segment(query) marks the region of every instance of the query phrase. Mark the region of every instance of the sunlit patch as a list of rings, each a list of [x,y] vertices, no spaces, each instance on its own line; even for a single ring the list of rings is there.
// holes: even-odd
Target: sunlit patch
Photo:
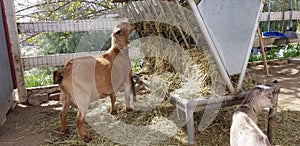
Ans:
[[[61,111],[62,109],[62,107],[56,107],[51,109],[54,109],[52,110]]]
[[[264,69],[264,65],[257,65],[256,69]]]
[[[49,101],[45,103],[43,103],[39,106],[45,107],[55,105],[59,103],[59,101]]]
[[[279,71],[277,71],[278,74],[287,75],[294,75],[298,73],[300,71],[298,69],[292,68],[285,68],[287,69],[283,69]]]
[[[24,108],[29,107],[26,105],[22,104],[18,104],[18,106]]]
[[[290,89],[282,88],[280,92],[283,93],[294,93],[295,91]]]

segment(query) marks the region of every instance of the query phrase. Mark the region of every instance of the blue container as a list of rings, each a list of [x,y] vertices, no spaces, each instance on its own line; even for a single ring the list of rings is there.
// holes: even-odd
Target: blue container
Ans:
[[[273,38],[285,38],[286,37],[285,34],[278,32],[272,31],[270,32],[263,32],[262,36],[264,37]]]

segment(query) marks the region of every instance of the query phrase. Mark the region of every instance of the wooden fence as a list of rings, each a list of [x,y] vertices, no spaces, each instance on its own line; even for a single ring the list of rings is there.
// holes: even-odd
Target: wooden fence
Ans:
[[[74,20],[43,22],[19,23],[17,24],[19,33],[30,33],[53,32],[65,32],[69,31],[72,32],[85,31],[108,30],[112,30],[115,23],[116,23],[122,20],[110,19],[99,19],[95,20]],[[27,69],[38,67],[46,67],[53,66],[62,65],[68,60],[72,58],[90,55],[97,55],[104,52],[89,52],[71,53],[67,54],[49,55],[45,56],[25,57],[22,58],[24,68]],[[282,20],[282,12],[270,12],[270,21],[277,21]],[[263,40],[265,45],[271,45],[275,38],[266,38]],[[300,11],[294,11],[292,19],[295,20],[300,19]],[[260,15],[260,21],[267,21],[268,13],[265,12]],[[130,56],[134,58],[139,56],[137,52],[131,52]],[[255,47],[259,47],[259,42],[257,38],[256,38],[253,45]],[[285,11],[285,20],[289,20],[289,11]],[[299,42],[300,39],[295,39],[290,42]]]

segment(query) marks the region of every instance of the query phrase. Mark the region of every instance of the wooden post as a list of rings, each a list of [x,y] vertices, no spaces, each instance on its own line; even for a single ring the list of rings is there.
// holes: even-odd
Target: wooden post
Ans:
[[[5,13],[7,22],[6,22],[8,26],[8,30],[10,42],[11,43],[7,45],[11,45],[12,57],[13,60],[15,73],[16,77],[18,94],[19,98],[19,102],[26,102],[27,100],[27,93],[25,81],[24,76],[24,71],[21,56],[21,52],[19,43],[19,39],[18,35],[16,19],[15,12],[14,1],[12,0],[4,0]]]
[[[264,67],[266,71],[267,76],[270,76],[269,73],[267,62],[266,56],[264,48],[264,46],[261,34],[260,28],[258,26],[258,31],[257,29],[259,39],[260,45],[261,50],[263,59]]]
[[[274,108],[270,108],[269,110],[268,123],[267,132],[267,136],[271,145],[273,145],[276,126],[276,107]],[[278,95],[280,91],[280,87],[276,87],[274,93],[274,97],[278,104]]]
[[[282,34],[285,30],[284,24],[285,22],[285,1],[287,0],[283,0],[282,11],[282,17],[281,30]]]

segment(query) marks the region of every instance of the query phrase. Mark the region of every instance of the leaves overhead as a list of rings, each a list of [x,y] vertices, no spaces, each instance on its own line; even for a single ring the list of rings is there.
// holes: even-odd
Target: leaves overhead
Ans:
[[[88,19],[97,18],[97,17],[102,15],[106,12],[120,5],[121,4],[115,4],[110,2],[110,0],[46,0],[48,1],[38,0],[34,2],[36,3],[31,2],[25,3],[23,2],[27,0],[16,0],[15,4],[16,8],[16,15],[17,19],[21,20],[27,19],[25,20],[34,21],[40,21],[47,20],[45,21],[62,20],[71,20],[69,19],[75,20]]]
[[[72,20],[95,19],[103,15],[113,9],[121,5],[113,3],[109,0],[45,0],[38,0],[34,1],[26,0],[16,0],[15,2],[17,22],[26,22],[49,21]],[[31,34],[20,34],[21,43],[35,44],[39,49],[39,54],[49,54],[66,53],[75,52],[82,37],[92,32],[55,32],[51,33]],[[98,50],[102,48],[94,48],[100,46],[95,45],[96,40],[92,40],[89,45],[85,44],[84,45],[89,47],[93,50],[86,50],[89,51]],[[107,32],[97,32],[98,36],[105,35],[102,37],[97,37],[103,40],[105,37],[107,41]],[[107,43],[105,47],[107,49]]]

